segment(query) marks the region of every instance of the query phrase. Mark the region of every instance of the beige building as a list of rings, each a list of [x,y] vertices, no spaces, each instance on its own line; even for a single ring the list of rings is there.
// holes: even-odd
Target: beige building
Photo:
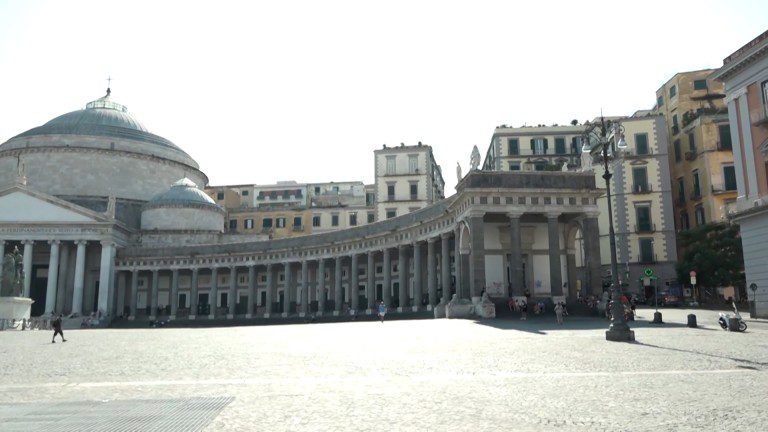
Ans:
[[[444,182],[440,167],[437,163],[432,152],[432,147],[419,142],[416,146],[407,146],[401,143],[399,147],[387,147],[374,151],[375,157],[375,203],[377,219],[384,220],[403,215],[415,211],[444,198]]]
[[[572,126],[530,127],[517,128],[502,126],[496,128],[487,152],[483,166],[483,170],[504,171],[550,171],[561,170],[564,163],[571,169],[578,167],[580,163],[580,149],[579,139],[585,127],[578,125]]]
[[[725,205],[736,200],[737,189],[728,112],[723,100],[725,96],[722,83],[709,78],[713,70],[707,69],[677,74],[656,91],[657,101],[655,111],[666,118],[671,145],[669,152],[677,229],[682,230],[723,219]]]

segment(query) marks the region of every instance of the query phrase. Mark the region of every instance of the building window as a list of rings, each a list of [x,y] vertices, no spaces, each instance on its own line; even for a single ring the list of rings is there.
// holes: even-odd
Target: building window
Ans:
[[[651,210],[650,206],[639,206],[634,210],[636,210],[637,232],[649,232],[653,231],[653,228],[651,218]]]
[[[395,199],[395,185],[393,184],[389,184],[391,185],[387,185],[387,197],[388,201],[394,201]]]
[[[678,181],[678,202],[680,203],[684,203],[685,201],[685,185],[684,178],[679,178]]]
[[[367,223],[371,223],[375,222],[375,214],[372,212],[368,212],[367,215]]]
[[[572,137],[571,144],[571,153],[574,154],[580,154],[580,150],[579,141],[578,137]]]
[[[247,190],[243,190],[242,192],[241,190],[241,195],[244,196],[249,196],[249,191]]]
[[[411,200],[416,200],[418,197],[418,183],[411,183],[410,186],[410,196]]]
[[[349,226],[356,226],[357,224],[357,214],[355,213],[350,213],[349,216]]]
[[[229,221],[229,228],[232,230],[236,230],[237,228],[237,219],[232,219],[230,220]]]
[[[388,219],[396,217],[396,210],[394,209],[387,209],[386,212],[386,218]]]
[[[662,97],[661,95],[657,97],[657,107],[661,108],[664,104],[663,95]]]
[[[723,174],[725,190],[728,191],[733,191],[737,190],[737,186],[736,179],[735,169],[733,165],[723,166]]]
[[[690,225],[689,218],[687,212],[683,211],[684,212],[681,212],[680,220],[681,230],[686,230],[690,229]]]
[[[271,228],[272,226],[273,221],[272,218],[264,218],[262,221],[262,227],[265,228]]]
[[[332,220],[331,224],[333,227],[337,227],[339,224],[339,215],[337,214],[332,214]]]
[[[676,96],[676,86],[674,85],[670,87],[669,92],[669,97],[672,98]]]
[[[675,113],[672,117],[672,133],[673,135],[677,135],[679,132],[679,128],[677,115]]]
[[[694,170],[693,173],[693,199],[697,199],[701,197],[701,190],[700,185],[699,174],[698,170]]]
[[[285,217],[278,217],[274,220],[276,220],[276,227],[279,228],[284,228],[286,225],[286,221]]]
[[[761,85],[762,89],[763,102],[764,110],[765,115],[768,117],[768,81],[764,81]]]
[[[293,220],[293,227],[301,227],[302,225],[302,217],[298,216],[300,217],[294,217]]]
[[[395,174],[396,172],[396,156],[387,156],[386,159],[386,174]]]
[[[321,225],[321,215],[313,215],[312,224],[313,222],[313,227],[320,227]]]
[[[704,209],[702,205],[699,205],[695,207],[695,218],[697,226],[700,226],[705,224],[706,222],[704,213]]]
[[[535,139],[531,139],[531,149],[534,155],[545,155],[547,150],[548,144],[548,140],[545,138],[537,138]]]
[[[689,150],[692,154],[696,154],[696,146],[695,137],[693,132],[692,132],[688,134],[689,146]]]
[[[338,186],[334,186],[333,185],[332,190],[334,193],[338,193],[339,192],[339,188]]]
[[[558,154],[566,154],[565,138],[555,138],[555,153]]]
[[[646,167],[636,167],[632,169],[633,183],[633,191],[641,193],[649,191],[647,180],[647,171]]]
[[[245,219],[244,224],[244,228],[247,229],[253,229],[254,223],[253,219]]]
[[[681,153],[680,140],[675,140],[673,144],[674,146],[674,150],[675,162],[680,162],[681,160]]]
[[[510,138],[508,141],[508,155],[519,155],[519,140],[516,138]]]
[[[217,195],[217,200],[223,200],[224,198],[224,193],[222,192],[218,192]]]
[[[639,133],[635,135],[635,139],[636,151],[638,155],[645,155],[649,154],[648,141],[648,135],[645,133]]]
[[[693,89],[696,90],[706,90],[707,88],[707,81],[704,79],[700,80],[694,80],[693,85]]]
[[[653,238],[639,238],[640,254],[640,263],[651,263],[655,262],[653,247]]]
[[[321,188],[319,186],[315,186],[314,189],[314,191],[315,195],[319,195],[320,193]]]
[[[509,162],[509,170],[512,171],[519,171],[521,170],[521,166],[520,162]]]
[[[537,171],[544,171],[546,166],[546,163],[544,162],[535,162],[534,165],[534,170]]]
[[[373,206],[375,201],[375,194],[373,193],[366,193],[366,206]]]
[[[414,173],[418,173],[418,155],[410,155],[408,156],[409,168],[409,173],[414,174]]]
[[[732,145],[730,129],[730,125],[726,124],[726,125],[718,125],[719,135],[720,140],[718,148],[720,150],[732,150]]]

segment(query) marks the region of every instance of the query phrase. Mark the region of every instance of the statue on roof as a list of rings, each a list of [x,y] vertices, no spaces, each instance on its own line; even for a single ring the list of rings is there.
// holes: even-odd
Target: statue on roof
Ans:
[[[463,177],[462,174],[462,170],[459,162],[457,162],[456,172],[457,178],[457,182],[459,182],[461,181]]]
[[[478,149],[476,145],[473,148],[471,155],[470,162],[470,170],[473,171],[478,170],[478,169],[480,162],[480,154]]]
[[[108,196],[107,209],[105,213],[109,218],[114,219],[116,214],[116,197],[113,195]]]

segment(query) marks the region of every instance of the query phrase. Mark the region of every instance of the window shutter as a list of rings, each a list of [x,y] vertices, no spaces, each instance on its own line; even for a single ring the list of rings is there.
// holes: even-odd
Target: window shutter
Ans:
[[[544,147],[545,153],[548,148],[548,139],[545,138],[543,141],[544,145]]]
[[[531,139],[530,141],[531,147],[532,152],[535,151],[535,139]]]

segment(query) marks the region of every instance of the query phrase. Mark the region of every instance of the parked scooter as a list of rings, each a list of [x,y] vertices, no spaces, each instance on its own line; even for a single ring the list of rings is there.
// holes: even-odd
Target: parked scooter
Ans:
[[[747,328],[747,324],[743,320],[736,307],[735,303],[732,303],[733,308],[734,312],[733,318],[735,318],[739,321],[738,328],[738,332],[744,332]],[[728,314],[720,312],[719,315],[718,322],[723,330],[727,330],[729,321],[732,316]]]

